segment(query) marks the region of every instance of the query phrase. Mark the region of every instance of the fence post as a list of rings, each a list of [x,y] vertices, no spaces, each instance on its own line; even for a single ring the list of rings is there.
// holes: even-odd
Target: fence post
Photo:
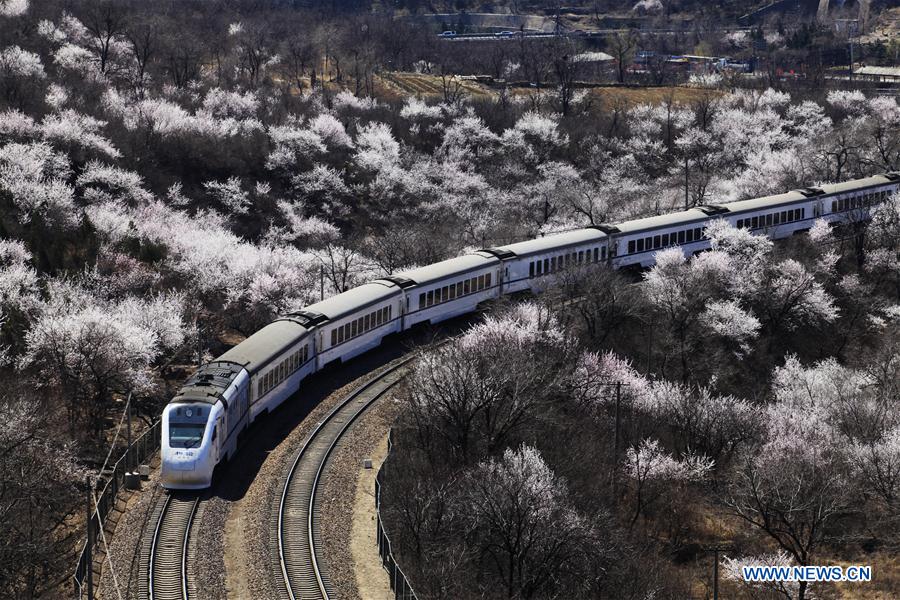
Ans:
[[[131,450],[132,440],[131,417],[131,408],[130,404],[131,396],[130,391],[126,403],[127,436],[126,454],[125,452],[126,460],[126,474],[132,470],[132,463]]]

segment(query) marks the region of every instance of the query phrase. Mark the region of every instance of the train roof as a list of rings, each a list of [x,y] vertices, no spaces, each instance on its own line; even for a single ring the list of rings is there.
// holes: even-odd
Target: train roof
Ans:
[[[539,238],[516,243],[498,247],[498,249],[511,252],[517,256],[526,256],[605,239],[608,234],[598,229],[588,228],[553,234]]]
[[[265,326],[215,360],[220,361],[227,361],[242,365],[247,371],[252,373],[264,366],[274,358],[281,355],[285,350],[305,336],[308,332],[307,328],[294,321],[285,319],[276,321]]]
[[[304,308],[305,313],[321,314],[331,320],[335,320],[372,304],[397,296],[401,293],[400,287],[395,282],[384,280],[378,280],[374,282],[364,284]]]
[[[733,213],[761,209],[812,200],[815,196],[809,196],[805,195],[799,191],[795,190],[790,192],[758,198],[730,202],[724,205]]]
[[[631,220],[615,225],[622,234],[628,234],[640,231],[677,226],[709,219],[710,214],[698,208],[694,208],[686,211],[682,211],[655,216]]]
[[[410,280],[418,285],[425,285],[435,281],[439,281],[452,276],[461,275],[467,272],[500,263],[496,256],[484,251],[479,252],[465,255],[407,271],[397,274],[397,277]]]
[[[177,395],[172,399],[172,403],[197,403],[214,404],[219,400],[225,402],[223,394],[242,370],[242,366],[233,362],[217,360],[203,365],[185,382],[179,390]]]
[[[821,186],[826,194],[836,194],[851,191],[862,188],[865,188],[893,183],[897,183],[899,180],[893,179],[889,175],[896,177],[895,173],[886,175],[878,175],[870,177]]]

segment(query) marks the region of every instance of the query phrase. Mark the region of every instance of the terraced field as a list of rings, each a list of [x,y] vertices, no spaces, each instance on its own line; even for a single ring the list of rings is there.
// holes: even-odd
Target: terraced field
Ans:
[[[443,96],[441,77],[434,75],[404,72],[382,72],[380,78],[385,87],[400,96],[415,96],[436,97]],[[493,91],[473,81],[462,80],[461,85],[466,94],[472,96],[486,96],[495,95]]]

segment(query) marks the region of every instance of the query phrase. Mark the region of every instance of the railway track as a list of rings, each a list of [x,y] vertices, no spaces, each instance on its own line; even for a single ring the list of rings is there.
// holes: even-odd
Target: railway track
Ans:
[[[283,579],[282,598],[293,600],[328,599],[333,596],[331,584],[320,559],[320,545],[317,496],[323,472],[334,449],[343,435],[360,415],[401,380],[406,373],[406,366],[414,359],[408,358],[382,372],[374,379],[356,389],[319,423],[304,443],[287,474],[279,505],[275,527],[280,570]]]
[[[151,600],[188,600],[191,590],[188,567],[188,556],[191,531],[200,502],[200,497],[187,497],[168,494],[165,498],[153,532],[147,564],[147,584],[146,593],[140,595]]]

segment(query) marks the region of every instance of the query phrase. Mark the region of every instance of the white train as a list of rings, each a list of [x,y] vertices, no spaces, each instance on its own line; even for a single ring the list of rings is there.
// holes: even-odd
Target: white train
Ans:
[[[209,486],[215,466],[238,450],[238,434],[257,418],[297,392],[304,378],[331,362],[347,360],[379,345],[386,335],[403,331],[421,323],[434,323],[476,310],[480,304],[505,294],[539,290],[541,277],[577,264],[606,263],[615,268],[652,266],[656,250],[679,245],[688,256],[710,247],[703,230],[713,218],[778,239],[809,229],[817,217],[834,222],[866,219],[869,208],[900,189],[900,173],[895,172],[834,185],[797,190],[778,195],[720,205],[708,205],[676,213],[577,230],[477,252],[370,282],[276,320],[210,363],[203,365],[184,385],[163,411],[161,482],[169,489],[201,489]]]

